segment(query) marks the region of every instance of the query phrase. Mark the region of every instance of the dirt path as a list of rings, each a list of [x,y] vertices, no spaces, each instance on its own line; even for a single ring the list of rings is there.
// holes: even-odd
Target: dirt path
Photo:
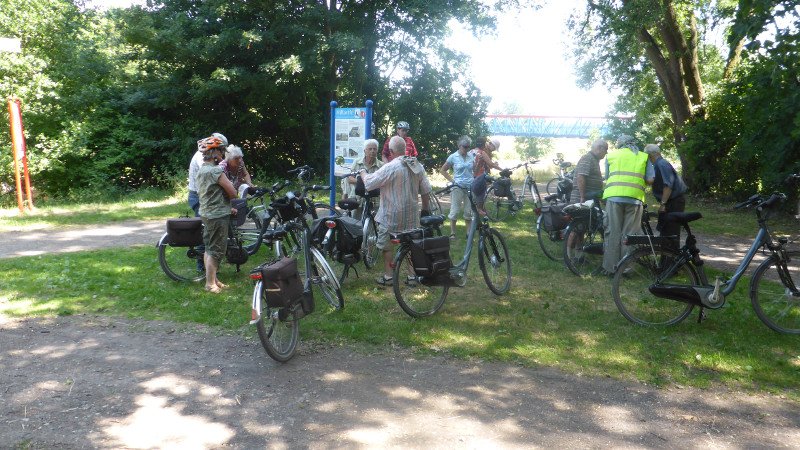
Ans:
[[[800,447],[800,409],[795,402],[769,396],[676,387],[657,389],[637,383],[568,375],[552,369],[527,369],[511,365],[416,357],[403,348],[372,349],[356,346],[312,347],[301,341],[300,354],[287,364],[277,364],[267,357],[254,335],[223,335],[200,326],[88,316],[19,320],[0,316],[0,448],[259,448],[401,447],[406,448],[656,447]],[[127,222],[110,226],[17,234],[17,241],[1,240],[0,253],[6,257],[113,246],[153,245],[164,231],[162,222]],[[710,251],[740,245],[715,238]]]

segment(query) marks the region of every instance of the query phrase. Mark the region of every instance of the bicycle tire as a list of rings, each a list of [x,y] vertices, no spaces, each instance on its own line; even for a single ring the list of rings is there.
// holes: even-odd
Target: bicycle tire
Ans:
[[[599,224],[595,227],[590,227],[588,220],[576,219],[569,223],[564,232],[563,253],[565,265],[572,273],[578,276],[583,276],[596,275],[602,271],[603,255],[604,233],[603,227]]]
[[[563,254],[564,248],[563,239],[565,230],[551,231],[544,230],[542,226],[543,216],[540,215],[536,221],[536,229],[537,239],[542,250],[546,257],[554,261],[563,261]]]
[[[315,248],[311,248],[312,278],[311,282],[312,286],[318,286],[328,304],[335,310],[339,310],[344,308],[344,300],[338,278],[323,255]]]
[[[185,282],[196,282],[204,279],[205,275],[203,271],[198,270],[198,260],[204,254],[194,247],[173,247],[168,244],[168,235],[165,233],[159,241],[158,246],[158,254],[159,264],[163,272],[170,278],[176,281]],[[197,257],[191,256],[196,253]]]
[[[485,209],[490,220],[495,221],[501,221],[506,219],[510,215],[512,202],[508,198],[496,196],[494,187],[491,187],[487,193],[487,200],[484,205]]]
[[[367,269],[370,269],[374,267],[378,264],[381,252],[377,247],[377,228],[376,223],[372,217],[365,219],[363,230],[364,233],[362,245],[362,258]]]
[[[254,255],[259,250],[263,240],[264,222],[267,221],[267,229],[273,227],[272,223],[273,218],[266,215],[262,215],[263,208],[254,208],[249,211],[245,222],[242,226],[237,227],[243,247],[250,256]]]
[[[691,312],[695,305],[674,300],[657,297],[649,291],[649,287],[655,282],[656,278],[670,262],[678,258],[678,252],[672,249],[658,247],[652,248],[638,248],[630,253],[619,263],[612,282],[612,296],[619,312],[629,321],[644,326],[672,325],[683,321]],[[679,267],[669,279],[661,281],[674,285],[700,285],[700,278],[694,266],[688,262]]]
[[[430,211],[432,215],[444,215],[440,202],[437,195],[435,193],[431,192],[429,196],[429,205]]]
[[[291,318],[280,322],[278,313],[280,309],[269,307],[266,302],[266,299],[262,297],[259,303],[261,305],[260,318],[256,324],[258,335],[261,342],[262,346],[270,357],[279,362],[285,362],[289,360],[294,356],[299,339],[299,323],[296,317],[296,312],[291,312]],[[253,296],[262,296],[262,281],[258,281],[255,286]]]
[[[794,297],[789,288],[785,286],[777,265],[777,258],[773,254],[760,264],[751,278],[750,291],[751,303],[756,314],[761,321],[771,329],[778,332],[788,334],[800,334],[800,297]],[[788,273],[784,274],[789,277],[795,285],[800,284],[800,251],[786,251]]]
[[[393,279],[393,290],[396,300],[403,311],[411,317],[418,318],[429,316],[434,314],[442,308],[449,292],[449,286],[428,286],[421,284],[416,276],[410,254],[412,248],[405,246],[399,250],[394,262]]]
[[[546,191],[548,195],[556,194],[557,192],[557,187],[559,180],[560,179],[556,177],[548,181],[547,185],[546,186]]]
[[[527,188],[530,192],[534,205],[534,210],[535,214],[539,215],[543,206],[543,202],[537,186],[535,181],[532,176],[527,176],[523,185],[523,189]]]
[[[489,228],[488,234],[482,234],[479,239],[478,252],[479,250],[479,266],[483,274],[484,279],[487,285],[492,292],[497,295],[502,295],[508,292],[510,288],[512,275],[511,258],[504,237],[497,230]]]

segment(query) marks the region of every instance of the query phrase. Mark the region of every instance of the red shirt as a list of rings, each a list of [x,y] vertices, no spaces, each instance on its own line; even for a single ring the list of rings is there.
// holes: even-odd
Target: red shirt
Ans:
[[[406,150],[405,155],[412,157],[417,157],[418,153],[414,141],[408,136],[405,137],[406,145]],[[394,157],[392,153],[389,148],[389,142],[392,137],[388,137],[385,142],[382,151],[382,155],[384,163],[390,162]]]

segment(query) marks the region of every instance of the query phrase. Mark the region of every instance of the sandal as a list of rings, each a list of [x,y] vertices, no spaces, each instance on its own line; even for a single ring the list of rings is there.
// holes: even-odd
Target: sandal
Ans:
[[[455,233],[451,233],[449,237],[450,240],[454,240],[456,239],[456,235]]]
[[[393,284],[393,279],[392,277],[386,278],[383,274],[376,279],[376,283],[379,285],[384,286],[392,286]]]

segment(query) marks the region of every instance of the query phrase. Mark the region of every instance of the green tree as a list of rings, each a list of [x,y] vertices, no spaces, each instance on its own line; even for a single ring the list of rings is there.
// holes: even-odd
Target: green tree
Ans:
[[[517,137],[514,141],[515,146],[518,153],[522,159],[527,159],[540,158],[548,154],[552,153],[555,147],[553,138],[527,137]]]

